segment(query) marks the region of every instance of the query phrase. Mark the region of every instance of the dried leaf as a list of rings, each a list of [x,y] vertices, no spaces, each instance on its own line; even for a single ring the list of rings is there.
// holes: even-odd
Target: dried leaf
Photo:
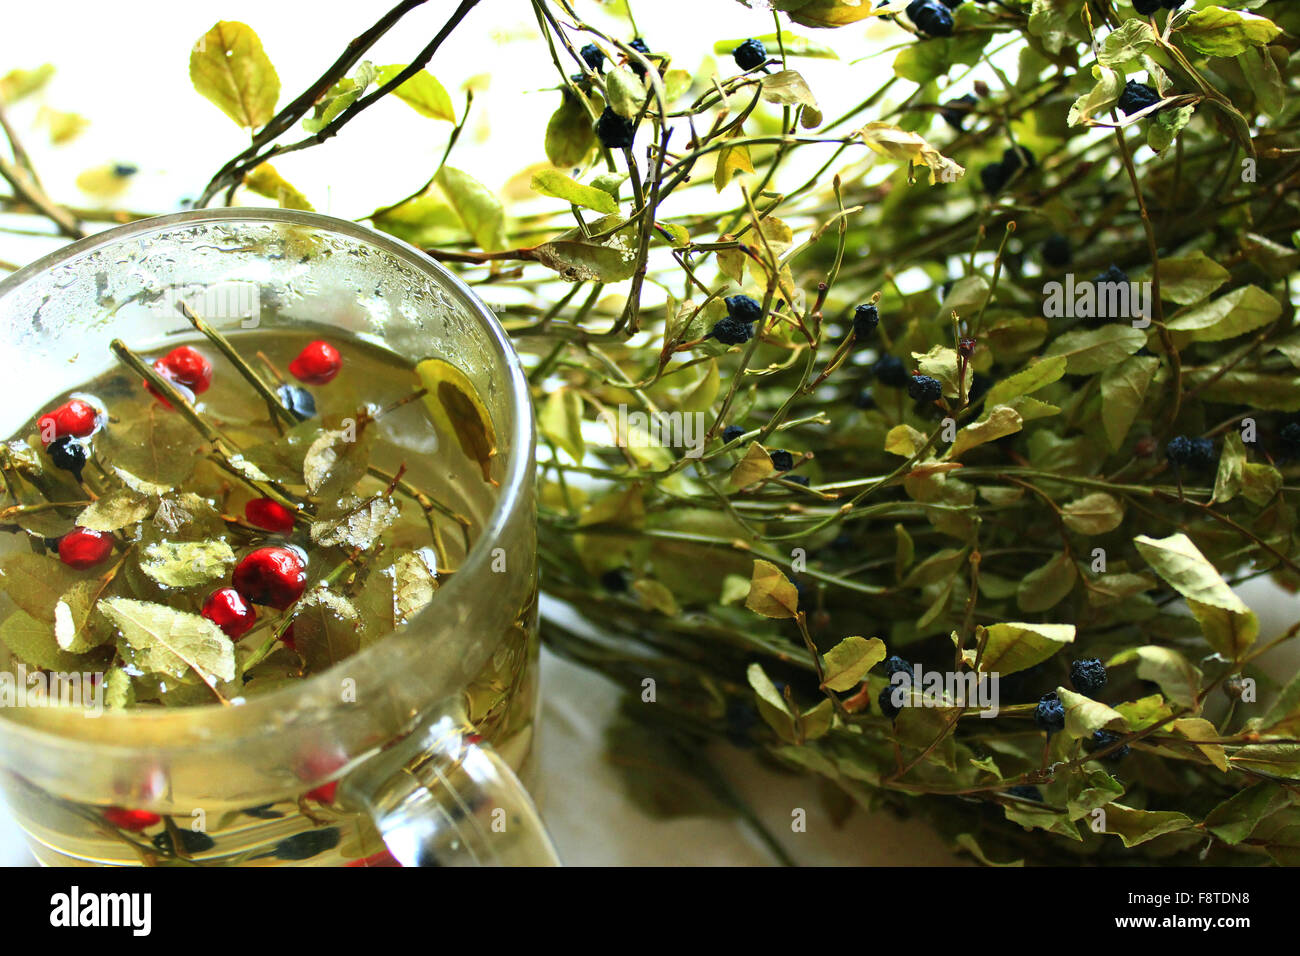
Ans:
[[[776,565],[761,559],[755,559],[750,584],[750,590],[744,606],[763,616],[771,618],[794,618],[798,610],[798,593],[796,588]]]
[[[423,399],[424,403],[440,433],[454,435],[464,453],[480,466],[484,480],[494,485],[498,483],[491,476],[492,459],[497,455],[496,435],[491,416],[470,380],[456,367],[441,359],[431,358],[420,362],[416,367],[416,373],[427,392]]]

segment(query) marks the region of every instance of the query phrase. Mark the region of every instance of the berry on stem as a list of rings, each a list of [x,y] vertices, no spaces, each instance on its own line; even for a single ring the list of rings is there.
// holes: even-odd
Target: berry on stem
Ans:
[[[951,127],[959,132],[964,131],[964,125],[967,118],[972,112],[974,106],[978,104],[978,98],[973,94],[968,93],[954,99],[946,101],[939,110],[940,117]]]
[[[892,679],[895,674],[902,673],[906,673],[910,676],[913,668],[912,664],[898,655],[892,655],[884,661],[884,671],[887,677]]]
[[[937,379],[926,375],[913,375],[908,385],[908,392],[910,397],[920,402],[931,402],[939,400],[942,396],[942,385]]]
[[[729,317],[741,322],[752,323],[761,319],[763,315],[762,305],[758,301],[747,295],[737,295],[724,298],[724,302]]]
[[[60,540],[58,547],[59,558],[62,563],[77,570],[84,570],[102,563],[113,551],[113,538],[111,534],[77,526]]]
[[[1091,750],[1100,750],[1108,747],[1122,739],[1122,735],[1106,730],[1096,730],[1091,739]],[[1099,759],[1108,763],[1117,763],[1124,759],[1131,751],[1129,744],[1124,744],[1113,752]]]
[[[283,505],[269,498],[257,498],[247,502],[244,507],[245,518],[253,525],[273,532],[286,533],[294,528],[295,514]]]
[[[590,69],[599,73],[603,72],[603,68],[605,61],[605,55],[602,50],[593,43],[589,43],[581,48],[580,53],[583,60]]]
[[[901,711],[902,708],[896,705],[892,699],[895,688],[892,684],[884,687],[878,696],[877,701],[881,711],[885,716],[891,720],[895,719]]]
[[[249,631],[256,622],[256,611],[237,590],[229,586],[215,591],[210,595],[202,606],[201,615],[215,624],[232,640],[237,640]]]
[[[1037,727],[1049,734],[1062,730],[1065,725],[1065,713],[1063,705],[1054,691],[1042,696],[1034,711],[1034,722]]]
[[[729,443],[741,437],[746,432],[743,427],[736,425],[727,425],[722,432],[722,439],[725,443]]]
[[[316,405],[313,396],[305,389],[299,386],[284,383],[277,388],[277,394],[284,406],[301,422],[316,416]]]
[[[1117,102],[1118,108],[1127,115],[1131,115],[1156,104],[1160,102],[1162,98],[1156,90],[1149,86],[1133,80],[1128,80]]]
[[[934,0],[914,0],[907,7],[905,12],[920,31],[928,36],[939,37],[951,36],[953,32],[953,17],[947,8]]]
[[[1073,661],[1070,668],[1070,680],[1072,685],[1079,693],[1092,697],[1107,684],[1107,672],[1100,659],[1096,658]]]
[[[772,464],[775,469],[780,472],[785,472],[791,470],[794,466],[794,460],[793,456],[789,451],[778,449],[770,452],[769,457]]]
[[[1283,426],[1278,433],[1279,442],[1284,456],[1288,459],[1300,458],[1300,422],[1292,421]]]
[[[732,51],[733,58],[740,69],[748,71],[764,65],[767,60],[767,51],[764,44],[756,38],[751,38],[744,41]]]
[[[630,148],[634,142],[635,128],[632,120],[621,116],[611,108],[607,106],[597,121],[595,128],[596,133],[602,144],[607,148],[614,149]]]
[[[43,445],[47,446],[57,438],[68,436],[75,438],[89,437],[96,429],[99,419],[99,410],[93,405],[81,399],[72,399],[40,418],[37,423]]]
[[[911,379],[900,358],[887,354],[880,357],[872,367],[872,372],[876,381],[883,385],[898,388],[903,388],[909,385]]]
[[[298,551],[285,546],[268,546],[253,550],[239,562],[232,575],[232,585],[247,601],[284,610],[302,595],[307,580],[306,565]]]
[[[879,322],[879,315],[876,306],[871,304],[860,304],[854,309],[853,328],[856,342],[862,342],[876,330]]]
[[[321,340],[316,340],[305,346],[299,354],[288,366],[289,372],[301,381],[315,385],[327,384],[336,377],[341,367],[341,357],[337,349],[329,343]]]
[[[738,345],[747,342],[753,335],[753,328],[749,323],[727,316],[717,321],[706,335],[705,339],[711,337],[726,345]]]
[[[636,37],[627,45],[632,49],[648,57],[651,52],[644,40],[640,37]],[[646,71],[639,61],[634,58],[629,58],[628,65],[637,76],[644,79]]]

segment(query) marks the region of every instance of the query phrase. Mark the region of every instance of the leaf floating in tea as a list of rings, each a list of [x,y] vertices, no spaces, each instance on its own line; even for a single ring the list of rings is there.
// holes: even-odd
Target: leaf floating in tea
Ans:
[[[436,570],[424,551],[401,553],[395,560],[390,570],[392,578],[394,619],[395,627],[404,624],[430,603],[438,587]]]
[[[457,368],[445,361],[434,358],[420,362],[416,367],[416,373],[427,392],[423,400],[440,431],[449,432],[455,435],[464,453],[479,464],[485,481],[494,485],[498,484],[491,476],[491,459],[497,454],[496,437],[491,417],[470,380]]]
[[[54,630],[56,641],[60,648],[71,653],[85,653],[113,638],[112,630],[104,626],[102,619],[96,612],[96,605],[110,582],[102,578],[93,578],[77,582],[63,594],[54,609]]]
[[[130,491],[120,491],[111,493],[100,498],[87,507],[78,516],[76,524],[93,531],[110,532],[119,530],[142,520],[150,514],[154,507],[152,500]]]
[[[341,512],[333,509],[311,525],[310,534],[313,542],[324,547],[343,546],[367,550],[371,548],[380,535],[394,523],[399,515],[399,508],[388,497],[376,495],[366,499],[359,499],[354,496],[340,503]]]
[[[232,681],[235,675],[234,645],[217,625],[198,615],[147,602],[123,598],[111,598],[100,601],[98,607],[120,630],[124,646],[118,646],[126,661],[145,673],[166,675],[185,681],[196,675],[210,686],[217,681]]]
[[[310,494],[320,496],[328,501],[336,499],[349,492],[367,472],[370,448],[373,441],[373,431],[364,427],[364,423],[339,429],[322,431],[308,448],[303,458],[303,479]]]
[[[18,659],[30,666],[52,670],[70,672],[84,670],[87,658],[65,651],[58,646],[52,625],[20,610],[9,615],[0,625],[0,639]]]
[[[0,586],[13,604],[38,620],[50,624],[54,621],[55,607],[66,591],[85,578],[84,574],[73,570],[52,557],[23,552],[15,552],[0,559]]]
[[[154,542],[145,547],[140,564],[141,570],[158,583],[170,587],[191,587],[223,577],[229,567],[235,563],[235,555],[230,545],[224,539],[196,542]]]

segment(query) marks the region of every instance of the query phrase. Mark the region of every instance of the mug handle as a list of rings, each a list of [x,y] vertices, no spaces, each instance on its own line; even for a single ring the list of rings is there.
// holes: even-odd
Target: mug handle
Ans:
[[[469,865],[559,866],[559,859],[530,796],[509,766],[490,745],[477,737],[472,726],[459,715],[442,712],[394,745],[366,761],[339,782],[342,801],[366,809],[392,855],[403,867]]]

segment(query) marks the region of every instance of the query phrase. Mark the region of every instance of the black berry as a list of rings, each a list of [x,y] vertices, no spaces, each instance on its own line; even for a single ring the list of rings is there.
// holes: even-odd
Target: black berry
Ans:
[[[735,425],[727,425],[722,432],[722,438],[725,443],[729,443],[741,437],[746,432],[743,427]]]
[[[1166,9],[1175,10],[1179,8],[1186,0],[1162,0],[1162,4]]]
[[[911,663],[897,655],[892,655],[884,661],[884,671],[887,677],[892,679],[895,674],[902,673],[909,675],[909,680],[913,668]]]
[[[1154,14],[1161,6],[1161,0],[1132,0],[1134,11],[1141,15],[1148,16]]]
[[[774,468],[778,471],[783,472],[791,470],[794,466],[794,462],[793,455],[788,451],[778,449],[769,453],[770,460]]]
[[[965,0],[940,0],[944,5],[950,9],[955,9],[961,5]]]
[[[79,482],[88,457],[86,446],[72,436],[64,436],[54,440],[48,447],[48,453],[52,462],[59,468],[72,473]]]
[[[1001,191],[1010,179],[1015,170],[1008,170],[1001,162],[986,165],[980,169],[980,179],[986,193],[990,195],[995,195]]]
[[[907,15],[922,33],[935,37],[945,37],[953,35],[953,16],[946,7],[932,0],[913,0],[906,9]]]
[[[635,134],[635,127],[632,120],[622,117],[610,107],[606,107],[602,113],[596,124],[595,131],[602,144],[606,147],[612,149],[631,148]]]
[[[890,355],[885,355],[880,357],[872,367],[872,372],[877,382],[883,385],[898,388],[908,387],[911,379],[900,358]]]
[[[1026,785],[1019,785],[1010,788],[1006,791],[1008,795],[1027,800],[1031,800],[1037,802],[1043,802],[1043,797],[1040,790],[1036,786]]]
[[[939,111],[939,115],[949,126],[958,131],[963,131],[965,121],[978,101],[977,97],[969,93],[959,97],[945,102]]]
[[[1065,713],[1063,705],[1055,692],[1051,692],[1042,696],[1034,711],[1034,721],[1036,726],[1049,734],[1062,730],[1065,725]]]
[[[810,480],[807,476],[799,475],[791,475],[786,478],[787,481],[806,487],[810,486]]]
[[[1202,471],[1212,471],[1216,469],[1218,460],[1218,454],[1213,440],[1209,438],[1195,438],[1191,440],[1192,450],[1192,459],[1191,463],[1193,468]]]
[[[1075,661],[1070,666],[1070,682],[1079,693],[1092,697],[1107,684],[1107,672],[1099,658],[1094,658]]]
[[[1096,276],[1093,281],[1096,284],[1121,283],[1128,283],[1130,280],[1126,272],[1112,264],[1104,271]]]
[[[600,582],[605,589],[614,593],[621,593],[626,591],[628,586],[625,575],[621,569],[612,569],[603,573],[600,578]]]
[[[642,38],[637,37],[628,44],[630,48],[648,57],[650,53],[650,49]],[[639,61],[634,58],[630,58],[628,65],[638,77],[645,78],[646,71]]]
[[[1117,105],[1119,109],[1127,115],[1131,115],[1156,104],[1161,100],[1160,95],[1151,87],[1133,80],[1128,80],[1119,98]]]
[[[1068,238],[1060,234],[1051,234],[1043,243],[1041,249],[1042,258],[1045,264],[1058,268],[1066,267],[1072,260],[1072,249]]]
[[[881,711],[886,717],[892,720],[898,716],[901,711],[901,707],[895,705],[892,699],[893,693],[896,688],[890,685],[883,688],[878,696],[877,701]]]
[[[763,317],[763,311],[761,304],[748,295],[736,295],[724,298],[724,302],[729,318],[746,323],[754,323]]]
[[[1009,174],[1021,169],[1030,169],[1036,167],[1036,157],[1026,146],[1017,146],[1004,149],[1002,164]]]
[[[303,421],[316,416],[316,407],[314,398],[310,392],[300,386],[285,384],[278,387],[277,394],[284,405],[298,420]]]
[[[942,398],[942,385],[938,380],[930,376],[922,375],[913,375],[908,385],[908,392],[910,397],[918,401],[927,402],[932,402]]]
[[[1165,451],[1167,460],[1176,467],[1183,467],[1191,464],[1195,455],[1191,439],[1186,436],[1179,435],[1174,437],[1167,443]]]
[[[866,340],[877,328],[879,321],[878,309],[872,304],[860,304],[854,309],[853,328],[856,341],[860,343]]]
[[[712,337],[726,345],[738,345],[746,342],[753,336],[753,329],[749,323],[737,320],[728,316],[715,323],[705,338]]]
[[[597,72],[602,72],[605,60],[605,55],[602,50],[593,43],[581,47],[580,54],[583,60],[589,68]]]
[[[1108,747],[1122,739],[1122,735],[1106,730],[1096,730],[1093,735],[1091,741],[1091,750],[1100,750]],[[1125,744],[1100,759],[1108,763],[1118,763],[1131,753],[1129,744]]]
[[[751,38],[746,40],[732,51],[733,58],[739,68],[746,71],[751,70],[763,65],[767,60],[767,51],[764,44],[759,39]]]

